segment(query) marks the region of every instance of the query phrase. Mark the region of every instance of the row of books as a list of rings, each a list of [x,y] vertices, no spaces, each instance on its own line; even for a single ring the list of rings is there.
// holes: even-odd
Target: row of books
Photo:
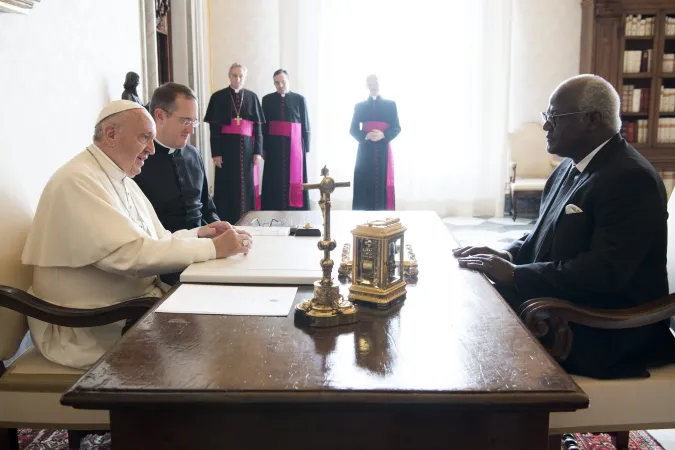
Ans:
[[[661,88],[661,92],[659,104],[659,112],[675,112],[675,88],[665,88],[663,85]]]
[[[644,144],[647,143],[648,137],[648,119],[632,121],[626,121],[622,122],[622,126],[621,133],[625,140],[630,143]]]
[[[657,143],[662,144],[675,144],[675,118],[660,118],[658,123],[657,138]]]
[[[666,16],[666,20],[665,27],[665,32],[666,36],[675,36],[675,17]]]
[[[637,88],[633,85],[622,85],[621,102],[621,112],[649,112],[649,108],[650,88]]]
[[[655,17],[652,16],[643,18],[642,15],[627,15],[625,25],[625,36],[653,36],[655,28]]]
[[[631,73],[650,72],[652,69],[652,48],[647,50],[625,50],[624,52],[623,73]]]
[[[675,54],[670,53],[668,54],[664,54],[663,60],[662,71],[665,73],[675,73]]]

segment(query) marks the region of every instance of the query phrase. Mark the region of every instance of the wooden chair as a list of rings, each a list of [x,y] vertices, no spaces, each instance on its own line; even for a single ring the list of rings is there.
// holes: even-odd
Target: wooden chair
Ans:
[[[516,220],[518,214],[517,207],[517,199],[524,194],[537,194],[543,191],[546,181],[555,167],[561,160],[549,154],[546,149],[546,134],[540,123],[530,122],[524,124],[514,132],[509,133],[510,163],[511,174],[510,179],[511,211],[512,219]]]
[[[590,398],[590,405],[588,409],[567,413],[555,413],[551,415],[549,429],[552,436],[551,445],[557,441],[560,446],[559,434],[571,432],[609,432],[616,435],[618,450],[628,449],[628,430],[675,428],[675,363],[664,367],[649,370],[652,377],[645,379],[631,379],[601,380],[578,376],[572,377]],[[671,318],[671,332],[675,323],[675,238],[675,196],[671,195],[668,205],[669,214],[668,225],[668,271],[670,295],[639,307],[621,310],[601,310],[581,307],[560,299],[550,298],[540,298],[527,301],[520,309],[521,319],[536,336],[542,336],[551,330],[554,338],[550,353],[560,361],[565,359],[571,348],[573,335],[568,325],[571,322],[598,329],[625,329],[647,325]]]
[[[78,410],[60,405],[60,397],[85,372],[52,363],[45,358],[32,346],[6,368],[0,361],[0,417],[0,450],[18,449],[17,428],[68,429],[70,449],[79,449],[79,441],[83,434],[76,430],[109,430],[108,412]],[[26,315],[53,324],[70,327],[89,327],[106,325],[122,320],[127,320],[127,327],[144,314],[159,299],[155,298],[133,299],[107,307],[87,310],[62,307],[51,304],[20,290],[6,286],[0,286],[0,360],[6,360],[15,354],[27,329]]]

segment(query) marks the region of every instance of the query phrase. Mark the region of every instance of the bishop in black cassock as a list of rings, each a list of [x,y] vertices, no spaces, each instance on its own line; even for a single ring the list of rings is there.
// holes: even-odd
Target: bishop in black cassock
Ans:
[[[288,74],[282,69],[275,72],[274,80],[277,91],[263,97],[262,106],[266,122],[263,127],[265,167],[264,165],[262,201],[262,210],[309,210],[308,191],[303,191],[302,184],[307,183],[306,154],[309,150],[309,136],[310,128],[305,98],[301,95],[289,91]]]
[[[262,157],[263,140],[262,133],[262,125],[265,121],[260,102],[256,94],[249,90],[243,88],[246,70],[242,65],[234,64],[230,70],[231,86],[216,92],[211,96],[204,120],[210,124],[210,139],[212,156],[216,165],[215,174],[214,201],[220,218],[234,224],[249,211],[257,209],[254,179],[254,156]]]
[[[396,105],[394,101],[382,99],[379,95],[379,84],[376,76],[372,75],[367,78],[367,84],[371,95],[367,101],[356,104],[349,133],[359,142],[354,174],[353,195],[353,210],[395,210],[395,191],[393,157],[390,142],[397,137],[401,130]]]

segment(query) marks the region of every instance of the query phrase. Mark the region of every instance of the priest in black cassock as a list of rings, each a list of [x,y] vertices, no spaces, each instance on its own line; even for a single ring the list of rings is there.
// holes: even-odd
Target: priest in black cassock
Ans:
[[[264,96],[262,102],[263,112],[267,122],[263,126],[265,167],[263,175],[262,210],[307,210],[309,205],[308,191],[302,189],[302,184],[307,183],[306,154],[309,150],[309,134],[310,130],[306,102],[303,96],[290,91],[290,87],[287,70],[279,69],[272,75],[277,92]]]
[[[215,166],[215,179],[214,200],[219,216],[224,220],[234,224],[250,210],[259,209],[259,199],[257,191],[257,166],[262,157],[263,140],[262,133],[262,124],[266,121],[257,95],[251,91],[243,88],[248,70],[240,63],[234,63],[229,70],[230,86],[214,93],[209,102],[204,120],[210,124],[210,138],[212,155]]]
[[[401,130],[396,105],[394,101],[383,99],[379,94],[379,82],[376,75],[369,75],[366,80],[370,95],[367,101],[356,104],[350,130],[350,133],[359,143],[354,175],[353,194],[353,210],[395,210],[395,194],[393,157],[390,142],[397,137]]]
[[[155,121],[157,133],[154,144],[155,154],[146,159],[141,172],[133,178],[151,203],[162,225],[169,231],[190,230],[219,221],[215,206],[209,194],[204,163],[197,149],[188,143],[189,137],[195,133],[195,127],[199,124],[197,100],[195,94],[189,87],[175,83],[165,83],[154,91],[150,104],[150,110]],[[179,274],[166,274],[161,277],[164,282],[173,285],[178,281]]]

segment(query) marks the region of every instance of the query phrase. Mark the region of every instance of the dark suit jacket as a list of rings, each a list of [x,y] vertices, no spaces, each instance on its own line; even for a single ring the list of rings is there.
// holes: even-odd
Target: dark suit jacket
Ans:
[[[562,162],[547,181],[542,198],[540,219],[532,232],[506,248],[512,255],[516,265],[515,274],[516,291],[506,299],[515,307],[524,300],[540,297],[556,297],[592,308],[628,308],[646,303],[669,294],[666,267],[667,228],[667,196],[663,182],[651,164],[617,134],[596,154],[582,173],[564,201],[554,210],[551,206],[572,161],[568,159]],[[675,352],[674,341],[665,322],[635,329],[621,330],[598,330],[572,325],[574,337],[572,352],[563,366],[571,372],[597,377],[646,376],[645,365],[666,347]],[[553,220],[554,232],[536,258],[532,236],[544,222]],[[565,206],[569,204],[577,205],[583,212],[575,214],[565,214]]]

